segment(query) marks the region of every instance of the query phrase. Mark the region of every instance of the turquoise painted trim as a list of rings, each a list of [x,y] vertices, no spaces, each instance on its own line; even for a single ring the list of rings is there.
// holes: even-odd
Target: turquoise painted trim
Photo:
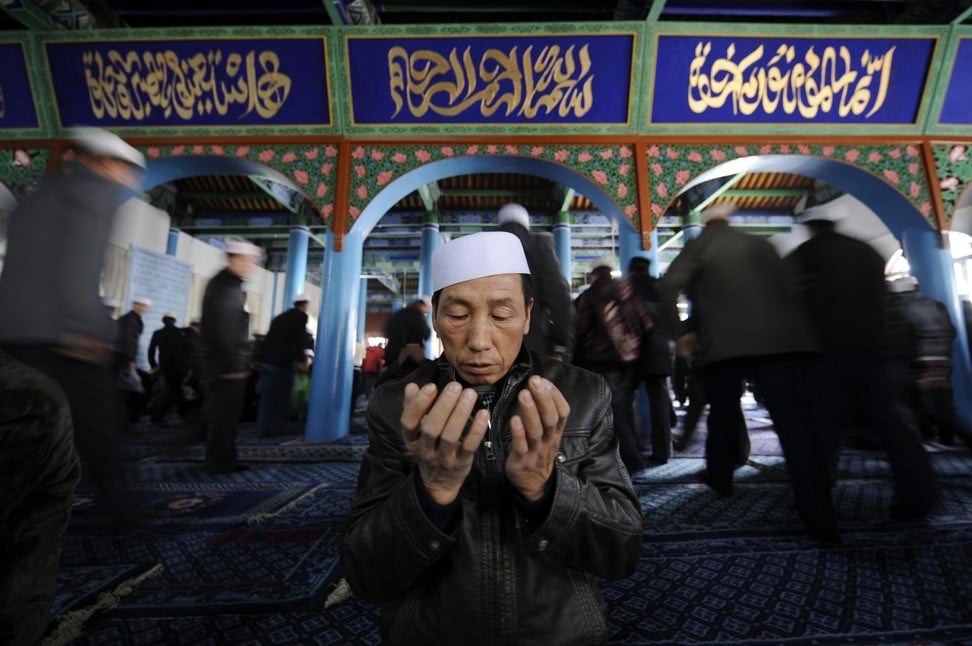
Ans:
[[[356,333],[356,344],[363,344],[367,342],[366,333],[367,295],[368,278],[363,276],[360,280],[360,296],[358,300],[358,319]]]
[[[948,311],[956,330],[956,341],[953,346],[952,358],[953,362],[952,383],[956,410],[964,428],[972,428],[972,364],[970,360],[965,321],[954,283],[953,261],[950,250],[942,247],[940,234],[927,228],[910,228],[905,231],[902,239],[905,252],[910,264],[911,272],[919,282],[921,292],[927,296],[943,303]]]
[[[439,245],[440,240],[439,233],[439,227],[437,223],[427,222],[422,227],[421,258],[418,283],[419,297],[432,296],[434,287],[431,274],[432,258],[433,253]],[[424,351],[425,358],[436,359],[434,338],[430,338],[430,342],[425,344]],[[432,328],[431,312],[425,316],[428,324]]]
[[[306,226],[296,226],[290,228],[285,271],[285,278],[282,308],[285,311],[293,306],[294,298],[303,291],[307,272],[307,262],[310,232]]]
[[[354,345],[361,285],[361,273],[364,235],[359,231],[348,232],[343,239],[343,251],[335,251],[333,233],[328,231],[323,266],[322,296],[316,342],[315,358],[310,387],[310,399],[305,435],[306,441],[332,441],[346,436],[349,432],[354,363]]]

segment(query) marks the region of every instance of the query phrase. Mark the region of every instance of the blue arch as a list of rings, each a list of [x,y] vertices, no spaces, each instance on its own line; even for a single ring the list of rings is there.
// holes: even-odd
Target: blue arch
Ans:
[[[592,201],[601,212],[615,222],[623,232],[634,233],[634,227],[614,200],[597,184],[567,167],[550,161],[522,156],[493,155],[487,156],[471,156],[452,158],[429,163],[408,172],[393,181],[371,200],[351,228],[367,236],[380,219],[399,201],[420,186],[448,177],[478,173],[519,173],[546,178],[572,188]]]
[[[143,179],[141,191],[145,191],[165,183],[193,176],[206,175],[250,175],[263,177],[284,185],[289,189],[305,195],[304,191],[282,173],[261,164],[244,159],[215,155],[210,156],[198,156],[172,157],[148,161]]]
[[[705,171],[686,184],[678,194],[683,193],[698,184],[719,177],[746,172],[776,172],[796,174],[822,180],[851,194],[874,211],[899,241],[903,240],[904,232],[910,229],[934,230],[931,225],[908,198],[881,178],[865,170],[843,161],[812,156],[776,154],[744,157],[731,160]]]

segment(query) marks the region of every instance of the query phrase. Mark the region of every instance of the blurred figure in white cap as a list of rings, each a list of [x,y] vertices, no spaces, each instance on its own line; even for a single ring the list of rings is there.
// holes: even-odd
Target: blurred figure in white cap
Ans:
[[[523,342],[531,322],[532,282],[522,244],[511,233],[493,231],[461,236],[437,248],[432,257],[432,320],[443,347],[442,355],[403,378],[379,386],[368,403],[369,445],[362,464],[358,494],[342,536],[342,558],[351,588],[364,599],[382,604],[380,622],[384,643],[463,643],[474,626],[479,640],[491,643],[591,644],[607,641],[607,629],[597,577],[612,579],[631,574],[641,552],[642,517],[638,500],[619,458],[610,415],[610,393],[600,377],[578,368],[529,353]],[[502,555],[503,568],[482,554]]]
[[[9,216],[6,257],[0,281],[0,346],[12,357],[54,379],[66,395],[73,424],[73,440],[95,490],[96,501],[105,505],[114,522],[126,522],[131,510],[119,500],[122,468],[116,435],[117,413],[111,352],[115,340],[114,327],[100,298],[101,269],[113,217],[124,196],[139,188],[144,160],[135,149],[108,131],[89,129],[73,133],[79,162],[71,171],[43,182],[37,191],[23,198]],[[0,491],[0,508],[17,510],[13,496],[30,490],[34,500],[44,500],[44,507],[31,510],[31,515],[4,517],[0,524],[13,535],[37,538],[31,546],[0,543],[5,554],[19,554],[17,566],[30,570],[29,579],[8,571],[2,576],[17,588],[12,596],[0,589],[6,602],[0,610],[0,625],[5,625],[8,612],[19,632],[13,639],[0,628],[1,643],[33,643],[41,639],[48,620],[49,601],[53,598],[60,540],[77,474],[69,481],[68,463],[73,460],[73,446],[50,446],[50,441],[71,442],[70,436],[56,435],[53,428],[37,428],[38,441],[20,441],[20,457],[11,457],[12,448],[3,447],[5,462],[31,472],[5,474],[21,483],[14,491]],[[61,468],[60,481],[42,480]],[[40,459],[50,468],[33,469]],[[30,454],[35,449],[45,453]]]
[[[530,230],[529,213],[525,207],[516,203],[508,203],[500,209],[497,216],[500,231],[506,231],[515,235],[520,239],[533,277],[534,289],[534,305],[531,315],[531,326],[525,341],[528,349],[538,354],[566,361],[573,346],[574,326],[574,310],[571,300],[571,290],[556,256],[551,236],[534,234]]]
[[[133,430],[132,425],[138,422],[145,412],[145,408],[149,395],[145,391],[145,384],[148,380],[146,373],[138,367],[138,356],[140,339],[144,329],[144,321],[142,317],[151,307],[152,300],[144,296],[137,296],[132,299],[131,310],[118,318],[117,323],[118,336],[117,345],[118,370],[126,373],[127,379],[118,381],[121,400],[125,409],[125,419],[127,419],[129,431]]]
[[[164,327],[155,330],[151,337],[148,348],[148,361],[153,375],[152,400],[153,404],[150,411],[152,422],[156,424],[164,424],[173,405],[181,416],[186,412],[181,388],[187,371],[187,341],[183,330],[177,326],[177,315],[173,312],[165,312],[161,318]]]
[[[729,218],[736,208],[732,203],[719,203],[702,211],[704,227],[699,237],[688,242],[659,282],[672,328],[678,336],[677,347],[684,357],[692,357],[694,372],[702,381],[710,406],[706,444],[706,470],[702,475],[703,482],[722,496],[733,495],[733,476],[743,442],[739,431],[744,422],[740,401],[744,380],[752,378],[772,419],[786,459],[797,506],[810,534],[828,543],[840,540],[826,472],[822,433],[815,410],[813,372],[816,348],[777,251],[766,239],[731,228]],[[673,309],[681,292],[692,300],[691,328],[684,328]]]
[[[202,361],[204,392],[203,399],[207,423],[206,468],[210,473],[219,474],[246,470],[248,466],[238,463],[236,442],[246,391],[246,383],[251,371],[252,350],[249,328],[249,315],[245,309],[246,299],[243,282],[255,269],[262,254],[262,248],[244,241],[232,241],[226,244],[227,265],[210,280],[204,292],[201,321]]]
[[[258,438],[286,433],[291,409],[291,401],[296,371],[305,370],[309,358],[305,353],[306,329],[310,304],[308,297],[303,293],[294,297],[293,306],[275,317],[261,345],[257,359],[259,367],[259,401],[255,431]]]
[[[894,374],[887,355],[887,300],[884,259],[869,243],[837,232],[835,220],[840,214],[825,203],[806,209],[797,219],[807,227],[810,237],[787,257],[798,295],[805,307],[812,330],[823,351],[817,406],[825,418],[825,447],[828,471],[834,473],[843,443],[854,440],[848,436],[847,422],[852,416],[865,421],[864,428],[878,438],[885,449],[895,477],[895,492],[891,510],[897,516],[925,517],[939,500],[937,477],[917,433],[895,409],[897,397],[889,394],[902,392],[902,376]]]

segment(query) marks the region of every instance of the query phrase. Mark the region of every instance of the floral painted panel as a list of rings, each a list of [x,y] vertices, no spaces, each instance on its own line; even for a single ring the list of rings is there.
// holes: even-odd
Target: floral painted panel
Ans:
[[[945,211],[946,222],[950,224],[957,201],[972,179],[972,146],[966,143],[952,143],[950,144],[933,145],[933,150],[936,166],[938,185],[941,192]]]
[[[336,145],[297,145],[265,144],[243,145],[204,144],[200,145],[151,146],[139,148],[148,160],[185,156],[217,156],[234,157],[261,164],[277,171],[290,179],[305,192],[325,219],[330,224],[334,209],[333,203],[338,149]],[[65,161],[73,158],[73,150],[68,150],[64,156]]]
[[[762,145],[730,145],[714,146],[692,145],[653,145],[648,148],[652,219],[653,226],[664,213],[675,195],[693,178],[719,164],[732,159],[756,155],[789,154],[820,157],[850,163],[883,179],[909,198],[926,219],[937,229],[925,176],[920,150],[916,145],[903,144],[875,145],[766,144]]]
[[[360,145],[352,147],[349,221],[353,223],[367,205],[383,188],[400,176],[424,164],[464,156],[518,156],[544,160],[565,166],[591,180],[616,202],[623,212],[637,229],[639,220],[634,162],[634,147],[627,145],[582,145],[492,144],[453,143],[421,145]]]

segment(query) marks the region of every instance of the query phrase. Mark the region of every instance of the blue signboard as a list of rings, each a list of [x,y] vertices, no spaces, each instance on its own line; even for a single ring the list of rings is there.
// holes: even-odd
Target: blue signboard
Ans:
[[[123,127],[176,126],[232,126],[331,125],[325,42],[323,38],[257,38],[249,39],[122,40],[116,41],[44,42],[61,126],[90,125]]]
[[[37,129],[39,125],[27,69],[25,51],[22,43],[0,43],[0,129]]]
[[[916,124],[936,38],[786,38],[661,35],[657,41],[651,123],[804,124]]]
[[[940,123],[953,124],[972,125],[972,39],[964,38],[959,43],[952,69],[939,121]]]
[[[602,35],[417,37],[411,38],[347,37],[347,45],[353,125],[482,124],[612,124],[625,125],[629,123],[630,90],[636,34],[632,33]]]

